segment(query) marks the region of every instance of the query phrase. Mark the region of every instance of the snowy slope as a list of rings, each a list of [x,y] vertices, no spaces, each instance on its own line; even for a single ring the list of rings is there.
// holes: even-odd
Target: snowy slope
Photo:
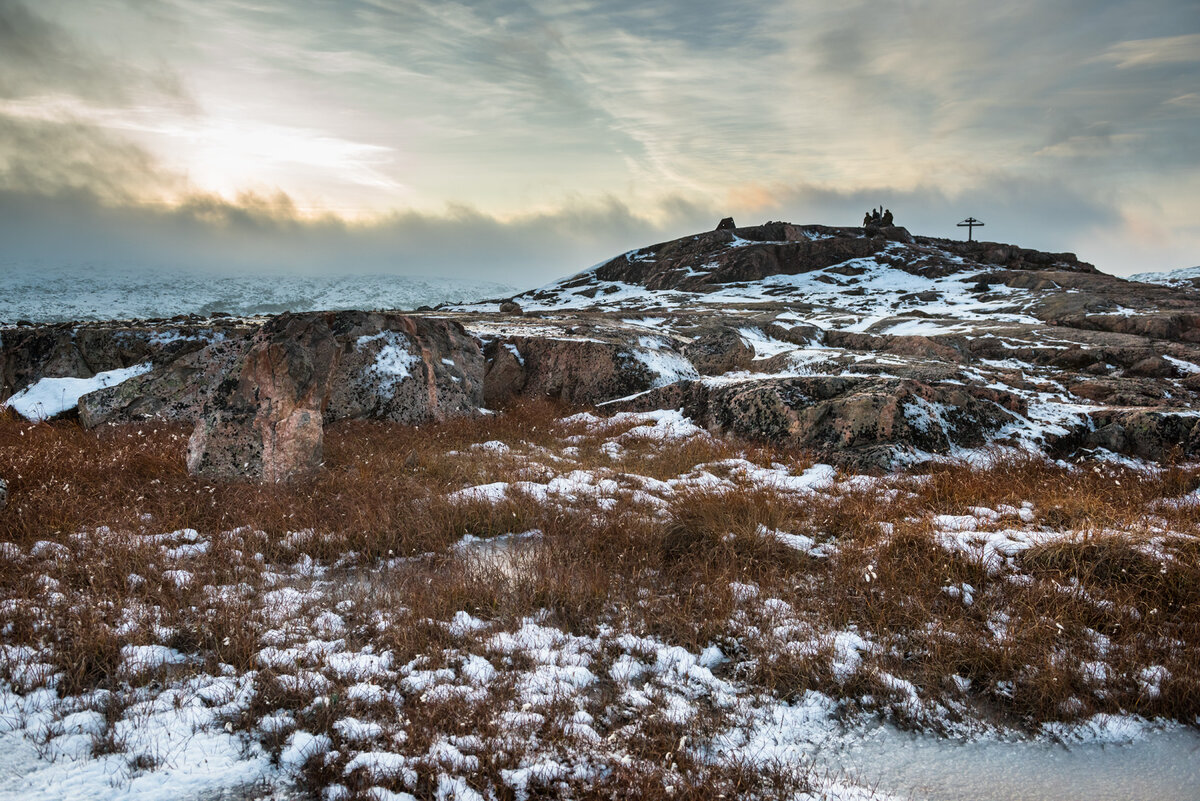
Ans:
[[[511,295],[513,289],[505,284],[478,280],[392,275],[357,275],[303,276],[280,274],[208,274],[142,270],[80,267],[39,271],[25,266],[0,265],[0,321],[30,320],[36,322],[51,322],[162,317],[193,313],[207,316],[219,312],[240,316],[291,311],[358,309],[414,309],[419,306]]]
[[[894,268],[886,260],[906,256],[905,246],[895,243],[884,250],[880,258],[859,258],[803,273],[770,275],[761,279],[722,284],[703,292],[674,289],[651,289],[637,284],[598,279],[597,266],[515,297],[524,310],[543,312],[589,310],[638,314],[651,310],[683,312],[699,308],[718,310],[765,304],[795,304],[800,314],[793,319],[824,329],[874,333],[934,335],[974,329],[991,324],[1037,324],[1028,310],[1035,297],[1030,292],[994,283],[981,290],[978,276],[986,266],[966,264],[951,254],[944,254],[945,260],[964,264],[960,273],[924,275]],[[463,306],[468,310],[488,311],[495,306],[480,304]],[[690,270],[697,275],[704,273],[704,266]],[[737,241],[726,248],[742,246]]]
[[[1200,266],[1170,271],[1141,273],[1130,276],[1130,280],[1167,285],[1191,285],[1195,282],[1200,280]]]

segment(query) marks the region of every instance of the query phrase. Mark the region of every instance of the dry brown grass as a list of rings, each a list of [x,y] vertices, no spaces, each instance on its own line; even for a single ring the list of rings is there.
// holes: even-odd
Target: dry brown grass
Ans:
[[[463,610],[509,632],[532,616],[563,631],[591,636],[606,626],[698,651],[717,643],[730,660],[719,672],[787,700],[816,689],[918,726],[974,716],[1023,727],[1106,712],[1135,712],[1194,723],[1200,713],[1200,534],[1194,509],[1157,503],[1200,486],[1200,470],[1175,466],[1154,475],[1100,465],[1071,470],[1035,459],[1010,460],[985,469],[934,465],[921,476],[893,476],[873,485],[805,496],[743,483],[737,490],[680,488],[663,507],[546,502],[516,491],[498,503],[447,499],[464,486],[579,470],[668,479],[734,457],[801,471],[812,462],[803,454],[700,436],[681,446],[627,437],[616,459],[600,447],[634,423],[601,433],[560,421],[561,407],[533,402],[500,415],[412,428],[371,423],[332,425],[326,436],[326,468],[317,476],[283,485],[201,481],[184,470],[185,428],[152,424],[85,430],[70,421],[35,424],[0,415],[0,475],[9,481],[10,503],[0,515],[0,540],[18,547],[0,554],[0,619],[5,645],[49,646],[63,696],[130,683],[119,671],[121,646],[157,642],[151,627],[171,633],[166,644],[196,658],[193,670],[253,670],[268,622],[257,618],[255,596],[272,585],[264,575],[308,558],[332,570],[348,646],[390,650],[399,665],[423,657],[432,670],[463,649],[485,649],[484,639],[452,634],[444,623]],[[730,721],[712,709],[686,729],[648,717],[618,741],[631,760],[611,763],[603,781],[573,787],[576,796],[601,798],[784,797],[807,780],[789,769],[700,764],[678,748],[679,737],[717,730]],[[1032,502],[1033,528],[1062,531],[1062,536],[1026,550],[999,572],[981,558],[939,545],[929,517]],[[248,731],[274,710],[304,710],[296,725],[327,736],[348,755],[332,723],[345,712],[395,722],[396,711],[340,701],[336,707],[314,707],[264,668],[256,680],[255,701],[233,723]],[[499,684],[489,707],[444,703],[405,707],[402,729],[414,754],[447,731],[497,732],[495,708],[511,702],[513,687]],[[514,570],[495,565],[467,569],[453,547],[465,535],[486,538],[535,529],[542,533]],[[175,565],[152,535],[193,528],[209,546],[181,563],[194,577],[180,587],[167,574]],[[850,676],[837,674],[831,635],[852,631],[877,647]],[[346,758],[304,766],[310,788],[338,781],[365,794],[369,777],[343,774]],[[500,771],[517,765],[520,752],[481,754],[478,786],[501,786]],[[923,701],[943,704],[941,720],[909,708],[888,675],[911,682]],[[832,547],[829,556],[790,549],[769,532],[799,533]],[[549,719],[539,742],[569,749],[571,742]],[[1166,676],[1156,693],[1147,692],[1143,673],[1158,667]],[[471,448],[490,439],[506,442],[508,453]],[[609,702],[601,685],[592,699],[598,717]],[[291,729],[283,729],[266,744],[277,753]],[[970,585],[970,605],[945,589]],[[756,598],[738,596],[734,584],[755,588]],[[417,790],[432,793],[430,765]],[[211,593],[205,587],[236,587],[241,593]],[[1108,664],[1102,681],[1088,665]],[[1025,525],[1010,517],[996,527]],[[530,788],[550,796],[562,788]]]
[[[1112,464],[1091,464],[1080,469],[1072,469],[1030,455],[1006,457],[988,467],[972,467],[962,464],[940,464],[929,466],[927,481],[915,487],[918,505],[935,512],[958,513],[970,506],[994,506],[1034,502],[1039,521],[1050,528],[1069,529],[1134,526],[1144,522],[1150,504],[1157,499],[1183,496],[1200,486],[1200,472],[1193,466],[1168,465],[1160,472],[1152,473]],[[1195,525],[1194,515],[1166,510],[1159,510],[1164,517],[1187,528]]]

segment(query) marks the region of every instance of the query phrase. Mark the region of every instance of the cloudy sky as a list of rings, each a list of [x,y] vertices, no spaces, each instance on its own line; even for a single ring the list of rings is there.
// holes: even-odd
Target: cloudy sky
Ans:
[[[163,268],[227,267],[476,276],[519,285],[540,283],[633,247],[713,227],[726,214],[746,225],[772,219],[854,226],[868,206],[883,204],[918,235],[960,236],[954,224],[969,214],[986,221],[986,238],[1050,250],[1069,250],[1113,273],[1200,265],[1200,4],[1192,0],[896,0],[659,0],[501,0],[478,3],[342,0],[0,0],[0,264],[130,263]]]

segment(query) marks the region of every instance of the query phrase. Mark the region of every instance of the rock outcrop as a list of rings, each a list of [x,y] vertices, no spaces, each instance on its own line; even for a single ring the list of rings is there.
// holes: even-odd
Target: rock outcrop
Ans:
[[[620,331],[608,330],[606,338],[571,335],[530,335],[506,337],[489,342],[485,350],[487,369],[484,381],[484,402],[488,408],[502,408],[518,396],[555,398],[573,405],[588,406],[644,391],[686,375],[697,375],[691,363],[666,340],[641,336],[613,336]]]
[[[596,269],[594,275],[599,280],[638,284],[653,289],[673,289],[713,291],[721,284],[742,281],[756,281],[772,275],[804,273],[836,265],[852,259],[873,256],[886,248],[888,241],[881,237],[875,239],[823,236],[811,237],[808,230],[786,223],[769,223],[762,226],[732,229],[721,229],[691,237],[655,245],[617,257]],[[700,264],[706,268],[702,273],[696,269]]]
[[[755,349],[743,339],[738,330],[730,326],[708,326],[696,332],[692,341],[684,346],[683,353],[702,375],[720,375],[737,370],[744,370],[750,367],[756,355]]]
[[[43,378],[90,377],[98,373],[148,362],[158,364],[171,361],[184,354],[202,349],[212,342],[242,336],[249,330],[238,322],[222,320],[203,321],[189,318],[181,320],[10,326],[0,332],[0,402],[26,386]]]
[[[622,410],[680,408],[697,423],[713,430],[749,438],[781,442],[816,451],[840,463],[857,467],[887,467],[897,459],[897,446],[906,451],[945,454],[954,448],[984,445],[990,437],[1025,411],[1024,402],[1017,396],[993,389],[955,385],[931,385],[903,379],[860,377],[816,376],[812,377],[770,378],[718,385],[695,381],[680,382],[613,406]]]
[[[1081,435],[1082,446],[1086,448],[1103,448],[1109,451],[1156,461],[1171,457],[1195,458],[1200,455],[1200,416],[1190,412],[1175,412],[1168,410],[1124,410],[1115,409],[1097,411],[1089,418],[1094,429]]]
[[[381,313],[341,312],[282,315],[268,322],[246,342],[241,353],[209,379],[210,392],[206,395],[188,446],[188,467],[193,473],[221,477],[248,476],[276,482],[312,471],[321,464],[324,423],[347,418],[377,419],[412,424],[473,412],[482,404],[483,362],[477,343],[455,322]]]
[[[4,479],[0,478],[0,510],[3,510],[7,504],[8,498],[8,487],[7,483]]]
[[[157,418],[192,423],[189,464],[198,474],[280,479],[310,471],[321,463],[324,426],[343,419],[373,419],[412,424],[504,406],[521,397],[552,397],[576,406],[639,410],[679,407],[703,425],[736,435],[785,442],[846,464],[877,467],[965,448],[1004,444],[1065,456],[1104,449],[1148,460],[1200,454],[1200,292],[1109,277],[1070,253],[1043,253],[1010,245],[916,237],[897,227],[840,228],[775,222],[740,228],[727,219],[717,229],[629,252],[591,270],[504,301],[463,308],[440,307],[435,318],[360,312],[295,314],[263,319],[7,327],[0,331],[0,374],[6,394],[42,377],[75,376],[151,361],[153,370],[81,398],[78,413],[85,426]]]

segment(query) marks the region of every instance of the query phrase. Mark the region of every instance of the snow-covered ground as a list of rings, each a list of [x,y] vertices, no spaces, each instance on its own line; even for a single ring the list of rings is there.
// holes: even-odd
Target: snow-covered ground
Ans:
[[[409,309],[446,302],[461,302],[512,295],[513,288],[501,282],[401,275],[356,275],[349,271],[341,275],[311,276],[280,273],[248,274],[228,272],[207,274],[167,268],[124,269],[109,266],[33,269],[26,265],[0,265],[0,321],[52,322],[167,317],[184,314],[210,315],[216,313],[244,316],[294,311],[357,309]]]

